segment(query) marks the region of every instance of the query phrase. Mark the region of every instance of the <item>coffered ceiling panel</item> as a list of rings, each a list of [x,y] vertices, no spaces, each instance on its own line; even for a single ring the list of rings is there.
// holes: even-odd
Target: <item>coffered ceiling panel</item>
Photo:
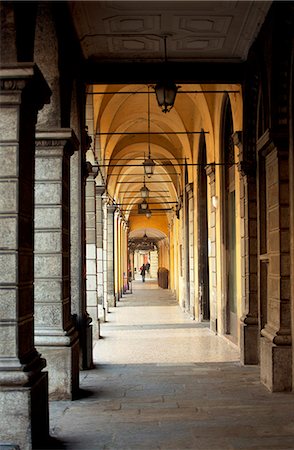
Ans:
[[[202,61],[233,62],[244,61],[251,45],[259,31],[272,1],[221,1],[217,2],[209,1],[139,1],[69,1],[69,6],[77,33],[86,59],[111,62],[143,60],[153,62],[162,61],[164,57],[164,36],[167,36],[167,51],[168,59],[172,61]]]

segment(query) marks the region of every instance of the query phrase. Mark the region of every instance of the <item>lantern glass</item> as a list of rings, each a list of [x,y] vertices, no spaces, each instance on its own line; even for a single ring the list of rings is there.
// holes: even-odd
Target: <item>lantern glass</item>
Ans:
[[[152,217],[151,216],[152,214],[150,209],[147,209],[146,214],[146,216],[148,219]]]
[[[155,89],[156,96],[158,104],[162,109],[163,112],[169,112],[172,108],[174,104],[178,88],[172,81],[167,81],[169,82],[161,82],[156,85],[154,89]]]
[[[146,174],[149,179],[153,173],[155,164],[153,160],[149,158],[145,160],[143,164],[145,173]]]
[[[148,206],[148,204],[145,199],[141,204],[141,209],[143,210],[147,210]]]
[[[144,198],[148,198],[149,196],[149,190],[145,185],[140,189],[141,195],[141,197]]]

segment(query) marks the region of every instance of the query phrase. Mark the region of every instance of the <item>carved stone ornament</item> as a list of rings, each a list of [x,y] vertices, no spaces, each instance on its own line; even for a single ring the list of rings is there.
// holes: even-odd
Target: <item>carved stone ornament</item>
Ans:
[[[27,80],[19,79],[4,79],[0,80],[0,90],[8,90],[6,91],[12,90],[14,91],[19,90],[23,90],[27,83]]]
[[[239,173],[244,177],[253,176],[255,175],[256,165],[256,163],[252,161],[239,161],[238,165],[237,165]]]
[[[210,163],[205,166],[206,175],[210,177],[213,177],[215,174],[215,163]]]

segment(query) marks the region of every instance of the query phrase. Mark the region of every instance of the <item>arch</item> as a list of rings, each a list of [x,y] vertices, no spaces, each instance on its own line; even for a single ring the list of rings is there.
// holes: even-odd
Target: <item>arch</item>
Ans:
[[[201,320],[209,320],[210,318],[209,278],[208,255],[208,215],[207,192],[207,177],[205,168],[207,163],[207,161],[205,134],[201,133],[199,141],[198,163],[197,192],[197,210],[198,212],[197,217],[198,241],[197,245],[198,249],[198,277],[199,289],[198,287],[199,295],[199,315]]]
[[[222,270],[221,275],[223,296],[224,326],[225,333],[231,336],[233,340],[237,343],[238,337],[237,295],[236,262],[236,209],[235,186],[235,151],[232,137],[234,129],[233,126],[233,118],[231,104],[229,96],[225,95],[223,99],[222,113],[221,140],[221,162],[225,164],[222,166],[221,177],[222,211],[221,210],[222,222]]]

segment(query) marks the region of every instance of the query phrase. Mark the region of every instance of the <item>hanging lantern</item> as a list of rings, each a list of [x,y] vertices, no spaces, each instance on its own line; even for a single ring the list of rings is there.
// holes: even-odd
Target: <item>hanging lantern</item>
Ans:
[[[152,213],[150,209],[148,208],[146,211],[146,216],[148,219],[151,218]]]
[[[178,88],[172,81],[169,81],[165,82],[161,82],[159,83],[154,87],[158,104],[161,108],[164,113],[169,112],[172,108],[174,105],[175,99],[177,92]]]
[[[144,170],[145,173],[148,178],[150,178],[154,171],[155,163],[150,157],[143,162]]]
[[[149,196],[149,189],[145,186],[145,182],[144,180],[144,184],[143,186],[140,190],[141,194],[141,196],[144,200],[144,198],[148,198]]]
[[[148,208],[148,202],[147,204],[146,200],[142,200],[144,201],[140,204],[140,208],[143,210],[147,210]]]

